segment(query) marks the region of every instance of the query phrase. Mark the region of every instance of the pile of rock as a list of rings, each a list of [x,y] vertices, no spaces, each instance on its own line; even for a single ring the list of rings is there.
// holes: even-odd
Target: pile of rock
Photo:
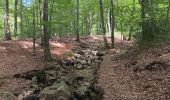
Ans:
[[[101,100],[102,98],[102,93],[103,93],[100,88],[95,86],[95,84],[97,76],[97,70],[104,54],[105,53],[92,49],[90,49],[88,45],[84,46],[83,47],[84,44],[78,48],[73,49],[71,52],[67,52],[64,57],[57,62],[50,62],[43,70],[24,73],[19,75],[14,75],[18,78],[26,78],[29,74],[29,79],[32,79],[31,90],[30,94],[24,95],[26,94],[21,94],[18,96],[19,100]]]
[[[64,62],[61,62],[65,65],[63,65],[65,68],[70,67],[79,69],[90,68],[98,66],[99,62],[100,63],[102,59],[102,57],[104,54],[100,52],[94,50],[88,49],[85,50],[77,49],[75,50],[73,51],[75,52],[69,52],[73,55],[69,58],[62,61]]]

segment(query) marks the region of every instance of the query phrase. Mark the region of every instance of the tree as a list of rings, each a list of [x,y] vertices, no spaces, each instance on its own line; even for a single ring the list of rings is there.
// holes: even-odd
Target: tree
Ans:
[[[35,41],[36,40],[35,33],[35,8],[34,10],[35,6],[33,3],[33,17],[32,15],[33,19],[32,17],[33,23],[32,21],[33,27],[33,31],[32,29],[33,33],[33,53],[34,57],[36,54]],[[36,1],[32,2],[35,3],[35,2]]]
[[[17,21],[18,13],[17,8],[18,4],[18,0],[15,0],[14,11],[14,35],[16,38],[17,34]]]
[[[110,16],[111,30],[111,36],[112,48],[114,48],[114,32],[115,26],[114,28],[115,24],[115,21],[114,8],[113,0],[110,0]]]
[[[100,9],[100,13],[101,25],[102,31],[104,42],[104,44],[105,48],[109,48],[106,36],[105,37],[106,33],[106,30],[104,20],[103,8],[103,4],[102,0],[99,0]]]
[[[24,26],[23,21],[23,2],[24,1],[20,0],[20,34],[22,38],[23,36],[24,31],[24,27],[23,24]]]
[[[149,40],[153,39],[153,33],[154,35],[153,31],[154,33],[153,28],[154,26],[153,21],[154,17],[153,19],[153,12],[152,12],[154,8],[148,9],[150,5],[152,8],[152,0],[148,1],[149,0],[142,0],[140,1],[141,7],[141,17],[142,23],[141,21],[142,31],[142,40]]]
[[[133,10],[131,11],[130,20],[131,22],[134,18],[135,8],[135,0],[133,0]],[[132,34],[133,25],[134,24],[130,23],[130,27],[128,40],[129,42],[131,40]]]
[[[4,40],[11,40],[10,26],[9,12],[9,0],[5,0],[5,11],[4,24]]]
[[[44,51],[44,60],[47,61],[51,60],[52,59],[50,50],[49,39],[50,37],[48,29],[49,29],[48,25],[49,27],[48,22],[48,0],[42,0],[42,4],[41,2],[42,6],[41,14],[42,28],[43,37]]]
[[[79,0],[77,0],[77,15],[76,20],[77,18],[76,22],[77,20],[76,27],[76,36],[77,34],[76,41],[80,42],[78,41],[80,41],[79,30]]]

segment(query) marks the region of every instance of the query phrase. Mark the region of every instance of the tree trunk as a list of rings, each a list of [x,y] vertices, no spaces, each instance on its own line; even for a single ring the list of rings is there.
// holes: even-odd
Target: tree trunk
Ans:
[[[50,19],[49,17],[50,24],[49,29],[50,35],[50,39],[52,36],[52,26],[51,22],[52,24],[52,19],[53,11],[55,0],[53,0],[51,4],[50,3],[51,8],[50,11],[51,9],[50,14]]]
[[[23,32],[24,34],[23,30],[24,32],[23,23],[23,2],[24,1],[20,0],[20,34],[22,38],[23,36]]]
[[[35,41],[36,40],[35,33],[36,33],[35,28],[35,12],[34,8],[35,10],[35,6],[33,3],[33,56],[37,55],[36,54]],[[34,1],[35,4],[35,0]]]
[[[17,20],[18,15],[17,11],[18,13],[17,8],[18,4],[18,0],[15,0],[14,13],[14,35],[16,39],[17,33]]]
[[[170,0],[168,0],[168,4],[167,15],[167,19],[169,22],[169,18],[170,8]]]
[[[76,41],[80,42],[78,41],[80,41],[79,30],[79,0],[77,0],[77,18],[76,29],[76,33],[77,37],[76,35]]]
[[[111,29],[111,37],[112,47],[113,49],[115,44],[114,41],[114,33],[115,25],[115,21],[114,8],[114,4],[113,0],[111,0],[110,3],[111,8],[110,11],[110,15]]]
[[[4,23],[4,40],[11,40],[10,26],[9,13],[9,0],[5,0],[5,10]]]
[[[29,17],[25,15],[24,18],[25,16],[25,21],[27,26],[26,29],[27,29],[27,33],[26,36],[31,36],[30,33],[31,28],[30,27],[30,22],[28,21],[30,21]]]
[[[90,35],[94,35],[92,34],[93,22],[93,13],[90,13],[90,21],[89,25],[90,23],[89,27],[90,25],[89,29]]]
[[[131,13],[131,16],[130,21],[132,21],[134,18],[135,6],[135,0],[133,0],[133,9]],[[133,23],[132,25],[133,22],[131,22],[130,26],[129,34],[128,41],[130,41],[132,36]]]
[[[128,41],[130,41],[132,36],[132,30],[133,28],[131,24],[129,31],[129,34]]]
[[[110,9],[108,11],[108,33],[111,33],[111,25],[112,21],[111,16],[112,18],[111,11],[111,7],[110,5]],[[111,3],[109,4],[111,5]]]
[[[170,22],[169,18],[170,8],[170,0],[168,0],[168,4],[167,15],[166,14],[167,19],[166,17],[167,23],[166,23],[168,27],[170,24],[169,20]],[[168,28],[167,32],[168,30],[168,34],[170,32],[170,28]]]
[[[121,44],[123,44],[123,41],[124,37],[123,39],[124,35],[124,29],[122,21],[120,24],[121,24]]]
[[[142,35],[141,33],[142,37],[141,36],[142,40],[147,40],[145,39],[150,38],[150,33],[146,32],[148,31],[148,27],[149,27],[147,23],[149,22],[144,20],[146,19],[146,17],[146,15],[145,17],[146,11],[145,10],[147,6],[149,1],[145,0],[140,0],[142,1],[139,0],[141,5],[141,16],[142,24],[141,22],[142,30]]]
[[[52,59],[50,50],[49,39],[48,22],[47,24],[48,20],[48,0],[42,0],[42,4],[41,17],[42,21],[41,19],[42,23],[42,29],[43,37],[44,51],[44,60],[47,61],[51,60]]]
[[[43,8],[43,2],[42,1],[44,0],[39,0],[40,10],[39,14],[40,12],[40,18],[41,16],[40,20],[41,30],[41,46],[44,47],[44,42],[43,29],[43,24],[42,26],[43,22],[43,18],[42,17],[43,13],[42,15],[43,11],[42,12]]]
[[[109,48],[106,36],[105,36],[106,34],[106,30],[104,21],[103,8],[103,4],[102,0],[99,0],[100,10],[101,24],[102,31],[103,35],[104,43],[105,48]]]

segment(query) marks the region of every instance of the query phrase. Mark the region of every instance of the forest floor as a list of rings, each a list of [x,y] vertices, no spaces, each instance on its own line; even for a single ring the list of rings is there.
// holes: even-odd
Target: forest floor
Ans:
[[[100,68],[98,72],[99,76],[98,82],[97,84],[104,89],[104,99],[102,100],[170,100],[170,47],[170,43],[162,43],[154,45],[153,46],[145,50],[141,50],[138,48],[133,47],[125,48],[121,48],[119,52],[115,52],[111,51],[105,56]]]
[[[137,47],[131,42],[124,41],[123,45],[121,44],[119,39],[116,39],[116,45],[115,49],[111,49],[107,51],[106,55],[104,57],[99,69],[98,74],[99,75],[97,85],[101,87],[104,91],[104,100],[143,100],[147,99],[156,100],[169,100],[170,98],[170,56],[170,43],[162,43],[154,45],[150,48],[145,50],[141,50]],[[42,69],[45,65],[45,64],[42,58],[43,56],[43,50],[39,44],[39,40],[37,41],[36,48],[36,56],[33,56],[32,49],[32,40],[14,40],[12,41],[0,42],[0,92],[9,91],[17,91],[21,92],[26,90],[28,85],[32,81],[19,78],[14,78],[13,75],[20,73],[29,72],[27,71]],[[69,51],[73,48],[81,44],[74,42],[74,38],[68,38],[64,37],[59,39],[53,39],[50,41],[52,56],[57,59],[61,58],[65,53]],[[102,36],[88,36],[81,38],[82,42],[87,42],[102,41]],[[110,38],[107,39],[110,40]]]
[[[13,77],[15,74],[27,72],[33,70],[38,70],[42,69],[45,65],[45,64],[43,60],[43,48],[38,44],[40,44],[38,39],[36,45],[36,56],[33,56],[32,49],[33,48],[32,41],[30,40],[14,40],[10,41],[5,41],[0,43],[0,92],[9,91],[23,91],[28,88],[27,86],[31,81],[23,79],[15,78]],[[53,58],[58,58],[63,54],[68,51],[74,46],[71,45],[73,44],[69,42],[68,43],[69,39],[66,40],[61,38],[61,39],[56,42],[54,39],[50,41],[51,49],[51,51]]]

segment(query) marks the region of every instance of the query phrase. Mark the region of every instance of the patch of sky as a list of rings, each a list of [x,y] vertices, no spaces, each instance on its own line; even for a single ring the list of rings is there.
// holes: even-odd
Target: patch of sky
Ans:
[[[33,0],[23,0],[23,5],[27,7],[31,5],[32,1]]]

